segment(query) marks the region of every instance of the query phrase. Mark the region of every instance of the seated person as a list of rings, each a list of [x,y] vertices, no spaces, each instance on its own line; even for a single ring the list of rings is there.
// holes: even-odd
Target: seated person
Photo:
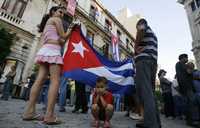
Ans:
[[[106,90],[107,80],[105,77],[99,77],[96,82],[96,84],[95,91],[93,95],[92,106],[92,114],[95,119],[94,125],[95,125],[94,127],[98,128],[99,126],[99,120],[104,121],[104,128],[110,128],[110,120],[112,117],[114,109],[113,106],[113,98],[112,93],[111,93]]]

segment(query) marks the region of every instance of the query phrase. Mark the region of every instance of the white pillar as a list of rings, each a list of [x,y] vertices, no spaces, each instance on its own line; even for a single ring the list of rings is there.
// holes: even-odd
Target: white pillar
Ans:
[[[28,59],[25,66],[22,77],[22,79],[24,82],[27,78],[32,72],[32,68],[34,64],[34,59],[36,54],[38,50],[39,45],[40,45],[39,41],[39,37],[35,37],[33,40],[31,50],[30,48],[30,53],[28,57]]]

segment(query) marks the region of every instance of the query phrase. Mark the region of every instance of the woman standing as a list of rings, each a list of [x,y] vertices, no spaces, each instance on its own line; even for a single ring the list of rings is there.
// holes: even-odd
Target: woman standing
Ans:
[[[36,113],[36,105],[37,99],[39,95],[44,82],[49,74],[50,74],[50,80],[51,82],[48,93],[48,98],[47,109],[43,120],[45,124],[51,125],[54,124],[59,124],[62,122],[61,121],[57,119],[56,115],[54,113],[54,108],[55,106],[58,93],[61,70],[61,66],[63,65],[63,59],[61,55],[61,47],[62,47],[64,43],[62,40],[65,40],[69,34],[64,32],[63,24],[62,23],[62,19],[64,14],[64,10],[63,7],[52,7],[50,11],[50,15],[45,17],[41,23],[40,27],[40,31],[43,32],[42,35],[41,40],[43,43],[43,45],[37,54],[35,60],[38,65],[39,63],[39,70],[37,78],[33,85],[32,90],[31,88],[30,98],[28,103],[27,108],[23,116],[24,121],[25,120],[29,120],[40,119],[37,117],[39,117]]]

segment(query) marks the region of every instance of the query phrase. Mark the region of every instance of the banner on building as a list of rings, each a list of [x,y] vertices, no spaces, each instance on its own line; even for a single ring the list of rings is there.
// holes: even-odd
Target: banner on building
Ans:
[[[67,10],[67,11],[70,15],[74,16],[76,7],[76,0],[67,0],[68,1]]]
[[[119,42],[118,37],[112,34],[112,40],[111,38],[112,44],[112,51],[113,57],[115,61],[120,61],[119,54]]]

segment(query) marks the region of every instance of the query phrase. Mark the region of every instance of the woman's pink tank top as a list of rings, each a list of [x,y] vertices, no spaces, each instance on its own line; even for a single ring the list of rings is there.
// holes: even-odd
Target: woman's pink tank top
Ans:
[[[49,40],[51,39],[52,40],[56,40],[57,41],[60,37],[57,32],[56,27],[53,25],[46,25],[45,27],[42,35],[43,43],[45,43]]]

